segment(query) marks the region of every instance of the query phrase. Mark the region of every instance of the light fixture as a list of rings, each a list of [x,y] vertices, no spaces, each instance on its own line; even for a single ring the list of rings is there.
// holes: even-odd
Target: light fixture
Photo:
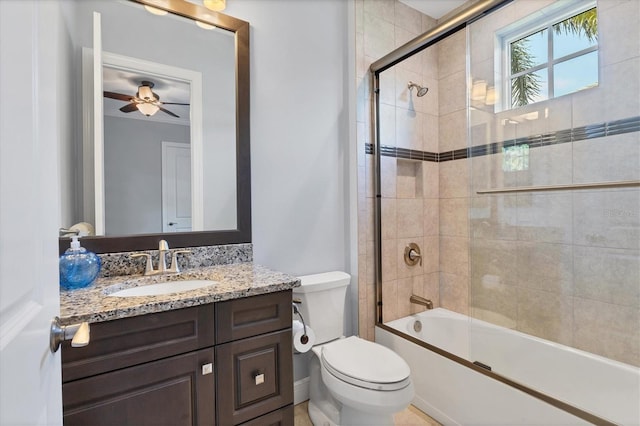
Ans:
[[[146,85],[140,85],[139,88],[138,93],[135,95],[139,98],[146,100],[151,100],[155,99],[154,93],[152,92],[151,87],[152,86]]]
[[[164,15],[168,14],[168,11],[164,10],[154,7],[146,5],[144,5],[145,11],[146,9],[149,13],[160,16],[164,16]]]
[[[153,115],[159,110],[159,106],[149,103],[138,103],[136,106],[140,112],[148,117]]]
[[[203,29],[207,30],[211,30],[215,28],[215,26],[201,21],[196,20],[195,23],[197,26]]]
[[[226,5],[226,0],[203,0],[203,3],[205,7],[211,10],[216,11],[221,11],[225,9]]]

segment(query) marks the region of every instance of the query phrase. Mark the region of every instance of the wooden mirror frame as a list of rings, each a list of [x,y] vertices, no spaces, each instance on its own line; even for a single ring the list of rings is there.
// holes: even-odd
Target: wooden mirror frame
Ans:
[[[248,22],[232,17],[183,0],[129,0],[137,3],[154,7],[181,16],[206,23],[234,33],[235,40],[236,90],[236,202],[237,228],[233,230],[186,232],[178,233],[160,233],[123,236],[88,236],[81,239],[82,246],[97,253],[125,252],[143,250],[156,250],[160,240],[166,240],[171,248],[247,243],[251,243],[251,184],[250,161],[250,72],[249,51],[250,34]],[[59,240],[59,249],[61,254],[69,247],[70,238],[62,236]]]

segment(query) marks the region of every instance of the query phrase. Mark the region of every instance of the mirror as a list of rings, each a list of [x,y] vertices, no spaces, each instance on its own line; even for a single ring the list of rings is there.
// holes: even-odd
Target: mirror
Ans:
[[[166,239],[172,247],[242,243],[251,242],[249,131],[249,23],[183,0],[128,0],[110,2],[98,1],[70,2],[70,14],[78,23],[76,46],[82,46],[81,66],[73,66],[81,76],[80,100],[83,131],[77,131],[82,147],[73,150],[82,163],[68,185],[62,184],[61,205],[62,229],[79,222],[90,222],[101,236],[81,238],[83,246],[98,253],[156,249],[159,239]],[[99,11],[98,33],[102,40],[102,49],[91,49],[91,13]],[[161,16],[150,14],[143,6],[151,6],[170,13]],[[101,52],[102,66],[93,66],[94,51]],[[60,238],[60,251],[66,250],[69,238]],[[150,117],[136,104],[144,103],[145,95],[149,105],[144,105]],[[100,71],[97,83],[92,80],[95,68]],[[96,103],[99,93],[105,94]]]

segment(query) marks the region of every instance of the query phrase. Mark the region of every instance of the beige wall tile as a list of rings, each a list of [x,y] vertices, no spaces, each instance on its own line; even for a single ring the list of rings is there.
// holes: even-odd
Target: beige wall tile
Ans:
[[[543,194],[521,193],[517,195],[517,234],[519,240],[562,243],[573,243],[573,225],[572,217],[573,207],[571,197],[565,192]]]
[[[473,238],[495,240],[515,240],[517,236],[517,216],[516,195],[482,195],[470,198],[470,234]]]
[[[500,280],[493,281],[484,276],[472,276],[470,282],[470,301],[471,315],[476,318],[509,328],[515,328],[518,316],[517,295],[517,287]]]
[[[574,250],[574,280],[575,296],[591,299],[601,302],[640,308],[640,251],[605,248],[584,247],[576,246]]]
[[[424,224],[423,201],[422,199],[397,199],[397,222],[398,226],[397,231],[398,238],[413,238],[417,237],[421,238],[424,234],[423,229]]]
[[[379,74],[379,89],[380,87],[379,97],[380,103],[388,106],[395,107],[396,105],[396,69],[392,67],[386,70]],[[368,84],[370,84],[371,76],[367,81]]]
[[[381,201],[381,232],[383,240],[396,239],[397,237],[397,200],[390,198],[382,198]]]
[[[440,238],[437,236],[424,237],[424,244],[421,248],[423,255],[423,267],[424,273],[431,273],[436,272],[440,270]]]
[[[433,302],[434,308],[440,306],[440,272],[433,272],[431,273],[426,273],[422,276],[423,282],[422,292],[420,295],[429,299]]]
[[[452,198],[450,199],[442,199],[439,204],[440,206],[440,236],[447,236],[468,237],[469,233],[469,213],[468,198]]]
[[[569,184],[572,182],[573,171],[572,156],[572,143],[565,143],[563,144],[533,148],[529,150],[529,166],[527,170],[516,172],[518,186],[539,186]]]
[[[640,180],[640,138],[636,132],[576,142],[572,143],[574,170],[573,179],[574,183],[585,183],[632,180]]]
[[[438,81],[438,88],[439,112],[441,116],[459,110],[466,108],[466,78],[464,70],[445,76],[441,75]]]
[[[440,270],[443,272],[454,274],[461,276],[468,276],[469,272],[469,242],[467,238],[459,237],[448,237],[440,236]]]
[[[559,296],[555,293],[552,293],[520,287],[518,290],[518,330],[538,337],[571,346],[573,342],[573,296]]]
[[[422,135],[423,133],[423,144],[421,149],[424,151],[429,152],[435,153],[440,152],[439,147],[439,118],[433,115],[424,113],[422,122],[423,126]]]
[[[381,173],[381,193],[382,197],[389,198],[395,198],[396,196],[397,187],[396,183],[397,179],[397,169],[396,158],[390,157],[382,156],[380,161]]]
[[[419,54],[415,54],[399,63],[395,66],[420,74],[422,74],[422,61]],[[400,47],[416,37],[421,33],[419,32],[413,32],[396,26],[395,31],[395,44],[396,48]]]
[[[467,161],[459,160],[440,162],[439,165],[440,169],[439,178],[440,199],[451,198],[465,197],[469,196],[469,165]]]
[[[396,113],[396,146],[402,148],[417,150],[422,150],[423,146],[423,114],[415,111],[401,108],[397,108]]]
[[[640,37],[636,36],[625,36],[622,29],[626,29],[637,28],[640,14],[640,2],[634,1],[619,2],[611,1],[600,1],[598,5],[598,22],[600,57],[601,63],[606,65],[615,63],[640,56]],[[618,3],[614,6],[602,7],[606,4],[612,3]]]
[[[619,248],[640,249],[640,190],[631,188],[623,190],[576,191],[573,195],[573,215],[574,237],[575,243],[580,245]]]
[[[447,309],[466,315],[469,313],[469,286],[468,277],[443,272],[440,275],[440,306]]]
[[[422,65],[421,69],[424,77],[436,80],[439,78],[438,61],[438,56],[437,45],[433,45],[423,50],[420,54],[422,61]],[[435,88],[430,88],[430,90],[438,91]]]
[[[424,161],[423,164],[423,186],[422,184],[424,198],[439,198],[440,191],[439,188],[439,177],[440,163],[432,162],[428,162]]]
[[[397,279],[398,266],[396,253],[397,249],[397,240],[383,240],[381,246],[382,244],[382,277],[383,281],[388,281]],[[375,256],[373,259],[375,260]]]
[[[640,81],[638,77],[640,74],[640,58],[635,58],[605,66],[601,74],[602,87],[606,89],[604,108],[602,110],[602,120],[606,121],[630,117],[637,116],[640,110]]]
[[[386,146],[396,146],[396,107],[381,103],[379,111],[380,117],[380,132],[379,136],[381,145]]]
[[[422,198],[422,191],[423,187],[422,176],[422,172],[423,162],[419,161],[402,159],[397,159],[397,187],[396,194],[397,198],[409,198],[413,199],[418,198]]]
[[[458,72],[465,72],[466,62],[465,64],[466,54],[466,30],[463,29],[437,43],[438,48],[439,72],[440,78],[445,77]]]
[[[439,152],[444,152],[468,147],[467,146],[467,128],[466,111],[461,109],[445,115],[440,115],[439,126]]]
[[[406,30],[419,35],[422,31],[422,13],[398,1],[394,1],[395,9],[395,25]]]
[[[517,248],[519,244],[515,241],[487,240],[483,239],[475,239],[471,241],[470,254],[470,258],[471,274],[477,282],[478,286],[486,287],[490,291],[493,287],[510,286],[514,286],[518,281],[520,274],[518,268],[517,257],[518,253]]]
[[[574,343],[575,347],[632,365],[640,367],[640,329],[638,325],[640,321],[640,309],[632,307],[625,307],[577,297],[574,303]]]
[[[394,49],[395,45],[394,40],[394,24],[385,20],[385,16],[374,14],[367,10],[368,3],[377,3],[377,0],[365,1],[364,24],[364,55],[372,57],[379,58],[385,55]]]
[[[383,322],[387,322],[392,321],[399,318],[397,308],[397,299],[398,295],[397,291],[398,287],[397,285],[397,281],[383,281],[382,286]]]
[[[560,244],[518,242],[516,257],[517,282],[520,287],[533,289],[555,294],[573,294],[573,246]]]
[[[489,189],[500,189],[518,186],[517,172],[504,172],[503,167],[504,157],[502,153],[483,156],[472,157],[471,162],[471,187],[472,195],[476,196],[476,192]]]
[[[423,230],[424,236],[439,236],[439,200],[434,198],[426,198],[423,200],[424,204],[424,226]]]
[[[412,305],[409,300],[413,291],[413,284],[414,278],[410,277],[408,278],[399,279],[397,283],[397,314],[399,318],[409,316],[412,312]],[[421,279],[421,275],[415,278]]]

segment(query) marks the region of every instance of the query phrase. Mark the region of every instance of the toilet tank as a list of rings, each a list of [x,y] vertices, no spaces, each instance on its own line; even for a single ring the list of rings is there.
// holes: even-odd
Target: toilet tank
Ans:
[[[347,288],[350,282],[350,275],[344,272],[335,271],[298,277],[301,281],[301,286],[293,289],[293,297],[301,301],[299,308],[304,318],[306,325],[312,328],[316,336],[316,345],[339,338],[343,335],[345,302]]]

